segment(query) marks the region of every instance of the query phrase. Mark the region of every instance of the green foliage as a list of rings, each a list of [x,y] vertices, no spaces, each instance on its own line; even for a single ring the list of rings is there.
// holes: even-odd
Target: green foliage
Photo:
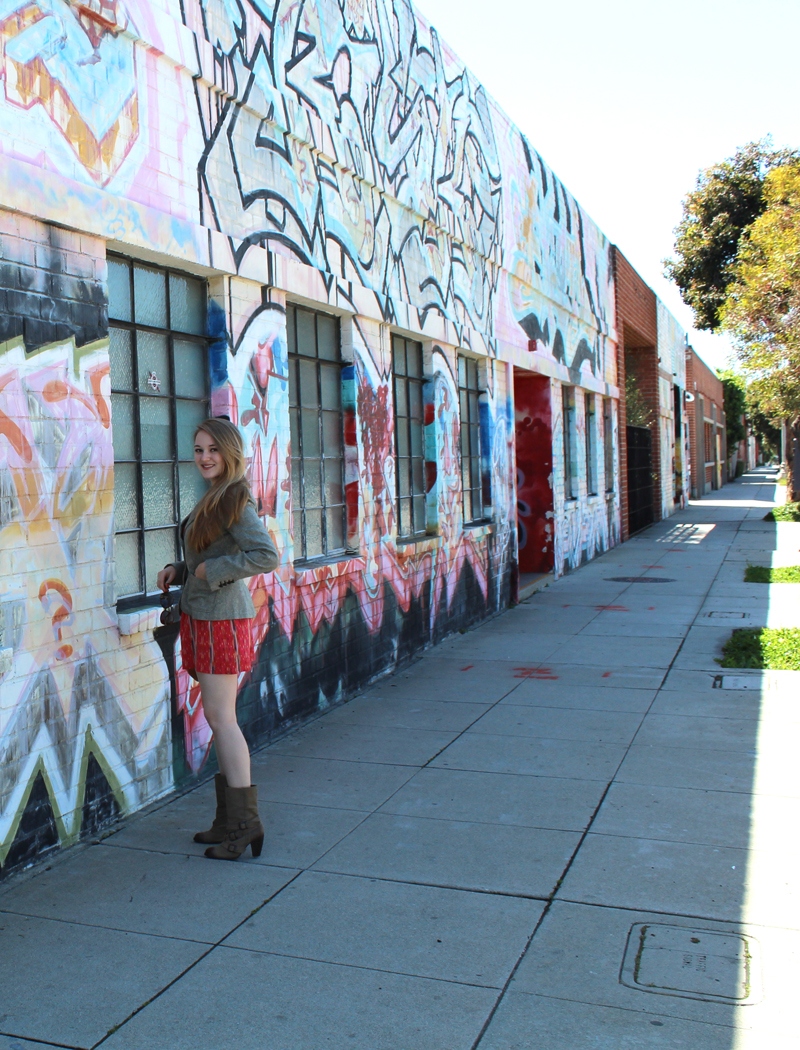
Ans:
[[[775,150],[767,138],[741,147],[734,156],[701,172],[698,177],[695,189],[683,201],[683,217],[675,231],[675,259],[665,260],[664,273],[677,284],[685,303],[693,309],[696,327],[715,331],[721,324],[720,312],[733,276],[743,234],[765,209],[762,193],[765,175],[772,169],[798,158],[798,153],[785,149]]]
[[[723,383],[724,408],[726,420],[727,441],[729,449],[747,437],[746,427],[741,418],[746,414],[747,404],[746,384],[744,376],[729,369],[716,372]]]
[[[800,583],[800,566],[778,567],[773,568],[765,566],[747,564],[744,575],[744,582],[762,583],[766,584],[779,583]]]
[[[773,522],[800,522],[800,502],[790,502],[776,507],[765,515],[763,520]]]
[[[780,670],[800,670],[800,629],[795,628],[777,629],[736,629],[723,647],[724,657],[720,662],[723,667]]]
[[[753,392],[747,389],[747,405],[746,412],[751,431],[756,437],[762,450],[768,459],[771,456],[779,457],[781,449],[781,439],[780,430],[771,422],[758,405]]]
[[[628,425],[647,427],[651,425],[652,419],[652,414],[636,381],[635,374],[627,373],[625,379],[626,403],[626,420]]]

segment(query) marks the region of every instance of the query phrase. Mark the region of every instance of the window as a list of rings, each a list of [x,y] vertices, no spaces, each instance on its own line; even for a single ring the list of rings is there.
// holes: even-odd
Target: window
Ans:
[[[482,488],[481,453],[479,407],[479,382],[478,361],[459,354],[458,359],[458,382],[459,386],[461,462],[463,521],[468,524],[486,519]]]
[[[564,448],[564,491],[565,499],[576,499],[577,491],[576,434],[574,387],[562,386],[563,442]]]
[[[394,389],[397,523],[398,537],[414,537],[426,532],[426,504],[424,438],[423,375],[422,344],[392,335],[392,350]]]
[[[607,398],[603,402],[604,449],[605,488],[607,492],[613,492],[615,487],[614,474],[613,412],[611,399]]]
[[[156,574],[166,564],[176,559],[178,524],[206,488],[194,465],[193,438],[196,425],[208,416],[208,355],[206,338],[206,284],[201,280],[168,270],[108,256],[109,340],[115,482],[114,487],[116,585],[118,598],[142,597],[155,591]]]
[[[595,398],[593,394],[586,393],[584,397],[585,413],[585,433],[587,493],[593,495],[597,493],[596,439],[596,421]]]
[[[342,393],[339,320],[334,316],[287,304],[287,329],[291,441],[292,489],[295,561],[331,556],[344,551],[346,544],[346,521],[344,475]]]

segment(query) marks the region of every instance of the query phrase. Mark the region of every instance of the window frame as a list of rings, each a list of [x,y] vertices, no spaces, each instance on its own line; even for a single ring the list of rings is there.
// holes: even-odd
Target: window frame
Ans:
[[[584,392],[584,418],[587,496],[598,496],[598,475],[596,458],[597,444],[597,422],[595,396],[592,392]]]
[[[459,454],[460,458],[462,522],[465,528],[485,524],[491,520],[491,503],[487,504],[485,500],[483,468],[483,453],[480,414],[480,397],[484,393],[480,361],[465,354],[457,353],[457,384],[459,404],[460,442]],[[477,483],[465,487],[465,457],[468,464],[467,476],[471,477],[473,468],[477,466]],[[471,515],[467,515],[467,495],[469,491]],[[469,384],[470,370],[474,370],[474,385]],[[475,409],[475,419],[472,418],[472,405]],[[476,493],[478,513],[474,514],[476,506]],[[464,410],[467,406],[466,423]],[[467,446],[465,456],[465,442]]]
[[[614,493],[616,490],[614,474],[615,459],[614,454],[613,427],[613,404],[611,398],[603,398],[604,440],[604,455],[605,489],[606,493]]]
[[[346,364],[342,356],[341,318],[336,314],[292,301],[286,301],[286,323],[290,440],[290,453],[294,564],[299,570],[321,563],[341,561],[352,554],[348,547],[348,520],[346,490],[344,409],[342,394],[342,371]],[[320,504],[313,507],[307,506],[306,463],[311,463],[312,457],[304,455],[304,429],[302,413],[304,409],[301,378],[301,362],[312,362],[315,372],[315,403],[310,410],[316,412],[318,421],[316,436],[319,444]],[[299,353],[298,348],[298,327],[296,321],[298,311],[313,318],[315,354]],[[327,366],[337,371],[338,409],[324,408],[322,372]],[[338,413],[339,456],[325,456],[326,441],[324,413]],[[329,319],[335,326],[335,357],[320,356],[319,317]],[[327,464],[337,459],[342,503],[327,503]],[[319,513],[321,550],[317,553],[308,553],[308,514]],[[329,544],[329,515],[340,508],[342,542],[339,547]],[[294,402],[292,393],[293,384],[298,397]],[[299,413],[296,424],[293,416]]]
[[[118,576],[115,571],[115,590],[116,608],[120,611],[152,605],[160,594],[155,587],[155,575],[163,566],[148,566],[146,534],[171,529],[173,533],[173,559],[178,559],[180,521],[192,509],[181,504],[180,466],[195,461],[180,458],[180,438],[178,420],[178,401],[203,405],[197,419],[207,418],[210,412],[211,381],[208,354],[210,340],[207,334],[208,300],[208,282],[203,278],[172,267],[109,252],[107,258],[108,263],[124,265],[128,270],[129,319],[113,316],[114,308],[109,294],[109,350],[113,441],[115,408],[118,412],[121,397],[131,398],[131,424],[133,443],[133,457],[118,458],[114,449],[115,485],[114,550],[115,570],[117,562],[117,536],[137,536],[140,590],[119,596]],[[141,390],[140,372],[140,333],[149,333],[164,337],[166,341],[169,393],[156,397]],[[147,526],[146,519],[144,468],[149,465],[167,465],[171,467],[173,523]],[[173,306],[170,276],[197,281],[203,288],[202,334],[174,328],[172,321]],[[135,272],[138,268],[161,273],[165,283],[165,327],[137,321]],[[144,457],[142,402],[144,398],[168,404],[170,458]],[[204,396],[198,397],[178,394],[176,387],[175,340],[193,343],[202,351]],[[116,497],[119,467],[134,466],[137,526],[118,529]],[[131,386],[127,388],[114,386],[112,358],[112,330],[129,332],[130,342]]]
[[[422,343],[393,332],[391,338],[395,470],[395,501],[397,542],[414,542],[428,536],[427,511],[427,461],[425,453],[425,364]],[[419,376],[408,375],[407,358],[409,347],[413,348],[419,359]],[[411,413],[411,389],[419,389],[420,418],[416,419]],[[401,419],[405,425],[408,454],[400,456],[400,437]],[[398,372],[396,349],[402,341],[406,366],[402,372]],[[411,513],[411,531],[404,530],[403,501],[408,503]],[[402,475],[406,462],[408,467],[409,495],[401,495]],[[415,505],[420,499],[422,503],[424,520],[419,524],[416,520]],[[398,414],[399,399],[398,394],[399,384],[403,389],[403,403],[407,409],[405,414]],[[421,486],[414,486],[415,463],[421,464]],[[414,453],[414,433],[418,427],[419,451]]]
[[[576,446],[575,395],[575,389],[572,385],[562,384],[562,413],[564,476],[564,501],[571,501],[576,500],[577,472],[575,458],[577,450]]]

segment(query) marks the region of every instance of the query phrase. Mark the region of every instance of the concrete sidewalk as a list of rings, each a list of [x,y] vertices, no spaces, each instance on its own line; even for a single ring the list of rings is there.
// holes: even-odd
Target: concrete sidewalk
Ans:
[[[0,1050],[54,1046],[120,1050],[346,1050],[795,1050],[800,1045],[794,1013],[800,943],[797,880],[799,672],[724,672],[714,660],[733,626],[800,626],[799,586],[743,584],[744,565],[800,563],[800,525],[762,522],[775,494],[771,473],[748,475],[547,588],[500,618],[438,647],[418,663],[258,753],[253,761],[268,831],[262,858],[230,864],[206,861],[190,834],[208,823],[213,793],[211,783],[133,820],[100,844],[81,849],[0,886]]]

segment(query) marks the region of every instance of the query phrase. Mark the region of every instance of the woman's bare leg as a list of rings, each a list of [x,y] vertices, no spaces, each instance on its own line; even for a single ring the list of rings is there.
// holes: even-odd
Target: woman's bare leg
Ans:
[[[249,787],[251,783],[250,760],[249,749],[236,719],[236,705],[238,678],[236,674],[224,675],[198,673],[203,706],[207,721],[213,732],[220,772],[224,774],[230,787]]]

